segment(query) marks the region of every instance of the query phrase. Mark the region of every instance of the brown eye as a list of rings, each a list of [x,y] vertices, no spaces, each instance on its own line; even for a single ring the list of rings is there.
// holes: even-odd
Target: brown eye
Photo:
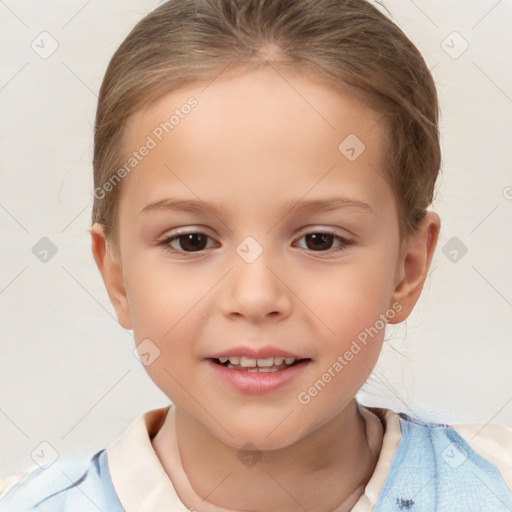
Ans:
[[[327,233],[312,233],[314,234],[309,234],[305,236],[306,244],[307,248],[311,250],[326,250],[330,249],[334,240],[334,235]]]
[[[207,243],[209,238],[207,235],[200,233],[186,233],[188,234],[176,235],[168,238],[162,242],[162,244],[168,246],[172,249],[179,252],[196,252],[201,251],[206,248]]]
[[[330,253],[341,251],[354,244],[354,242],[333,233],[323,232],[311,232],[301,237],[299,240],[304,240],[304,244],[299,244],[300,247],[314,252],[321,253],[325,252]]]
[[[197,233],[191,233],[186,235],[180,236],[180,240],[179,243],[182,249],[189,251],[195,251],[204,249],[206,245],[207,237],[204,235]]]

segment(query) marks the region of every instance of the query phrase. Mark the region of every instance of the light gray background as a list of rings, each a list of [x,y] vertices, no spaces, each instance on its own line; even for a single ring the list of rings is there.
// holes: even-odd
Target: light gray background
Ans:
[[[1,233],[0,316],[2,337],[0,347],[0,476],[35,466],[30,454],[45,440],[60,454],[92,454],[119,436],[142,411],[168,404],[167,398],[155,387],[134,355],[132,334],[119,326],[92,257],[88,232],[92,199],[92,131],[97,95],[109,58],[135,23],[158,4],[153,0],[106,1],[92,0],[0,0],[1,67],[0,72],[0,155],[1,159],[0,218]],[[512,65],[512,1],[387,0],[386,4],[398,24],[422,51],[438,85],[442,111],[443,172],[434,208],[444,220],[437,254],[421,300],[406,324],[393,328],[373,376],[360,394],[363,403],[393,408],[434,422],[496,422],[512,425],[512,257]],[[42,237],[48,237],[59,251],[44,264],[31,250]],[[42,31],[48,31],[60,47],[45,60],[30,47],[33,41],[42,48]],[[465,255],[449,253],[454,236],[468,249]],[[459,56],[466,40],[470,47]]]

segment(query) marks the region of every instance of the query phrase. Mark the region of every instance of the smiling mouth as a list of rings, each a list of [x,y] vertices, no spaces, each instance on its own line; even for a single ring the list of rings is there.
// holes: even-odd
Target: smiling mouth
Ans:
[[[219,365],[229,369],[247,372],[257,372],[261,373],[282,371],[302,363],[309,360],[304,358],[294,358],[272,357],[264,359],[256,359],[244,357],[233,356],[229,357],[213,358],[212,361]]]

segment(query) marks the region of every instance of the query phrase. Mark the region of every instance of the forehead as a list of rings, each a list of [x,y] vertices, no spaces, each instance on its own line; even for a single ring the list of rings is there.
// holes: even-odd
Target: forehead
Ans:
[[[167,94],[134,114],[128,121],[124,139],[124,150],[126,157],[144,146],[152,146],[123,183],[132,206],[142,207],[149,202],[162,198],[170,191],[190,197],[227,198],[235,203],[261,205],[261,199],[270,195],[278,199],[278,191],[293,190],[295,196],[342,186],[350,193],[372,202],[386,201],[391,193],[384,180],[383,159],[385,140],[380,115],[353,97],[330,87],[318,79],[299,72],[267,67],[250,71],[225,73],[208,82],[195,84]]]

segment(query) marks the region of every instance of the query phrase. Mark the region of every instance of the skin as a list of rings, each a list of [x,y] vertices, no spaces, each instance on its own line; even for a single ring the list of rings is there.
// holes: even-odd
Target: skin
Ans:
[[[383,328],[308,404],[299,403],[297,394],[310,388],[363,331],[398,304],[401,308],[390,323],[405,321],[419,297],[437,241],[440,224],[437,214],[428,213],[415,235],[400,241],[397,208],[389,185],[382,178],[385,137],[379,115],[357,100],[301,73],[267,67],[251,71],[225,72],[207,87],[202,83],[166,95],[130,118],[125,139],[126,154],[140,147],[154,128],[194,95],[199,105],[123,179],[119,209],[117,250],[109,248],[100,224],[91,226],[92,251],[122,327],[132,329],[137,344],[148,337],[160,349],[160,356],[144,369],[175,405],[177,439],[184,468],[195,491],[209,503],[229,509],[263,512],[349,510],[360,496],[376,465],[384,432],[379,418],[358,408],[354,396],[372,372],[385,337]],[[311,359],[298,377],[278,390],[261,395],[247,395],[216,379],[205,357],[243,344],[255,347],[268,344]],[[163,210],[139,213],[150,202],[171,197],[222,203],[226,211],[215,214]],[[301,212],[294,208],[280,213],[286,201],[324,199],[334,195],[367,203],[370,208],[345,205],[333,211]],[[159,245],[179,227],[209,236],[207,247],[200,252],[184,252],[190,245],[173,241],[174,252]],[[355,161],[349,161],[337,147],[350,134],[355,134],[367,147]],[[165,421],[152,444],[165,470],[168,465],[169,424]],[[264,252],[250,265],[235,250],[248,235],[255,239]],[[252,467],[243,466],[236,454],[248,441],[261,450],[262,458]],[[346,246],[334,237],[320,251],[306,234],[330,232],[352,242]]]

